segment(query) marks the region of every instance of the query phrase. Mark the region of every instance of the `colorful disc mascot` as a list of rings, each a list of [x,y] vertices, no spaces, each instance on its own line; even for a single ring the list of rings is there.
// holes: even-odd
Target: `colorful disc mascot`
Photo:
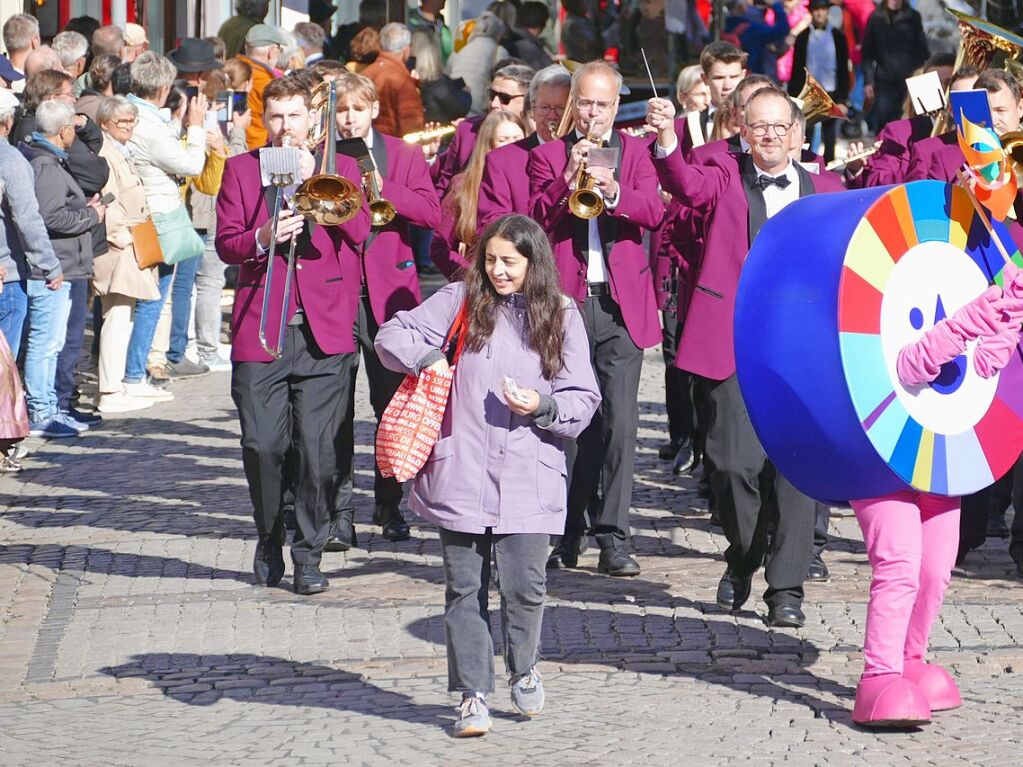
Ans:
[[[1023,448],[1023,359],[1018,348],[1023,311],[1023,261],[1005,225],[987,215],[969,190],[931,180],[899,186],[809,197],[792,204],[767,222],[754,244],[743,269],[736,302],[735,343],[738,378],[754,428],[772,462],[798,489],[819,500],[850,500],[862,530],[873,573],[864,640],[864,668],[851,718],[862,725],[900,727],[929,722],[932,712],[959,706],[961,697],[949,673],[925,659],[929,633],[939,611],[958,549],[959,496],[984,488],[1010,470]]]

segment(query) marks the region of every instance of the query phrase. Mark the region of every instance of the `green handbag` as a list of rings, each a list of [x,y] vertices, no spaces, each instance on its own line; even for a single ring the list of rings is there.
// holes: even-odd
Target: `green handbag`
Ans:
[[[183,205],[168,213],[154,213],[152,217],[156,230],[163,256],[164,263],[171,265],[200,256],[204,250],[204,245],[203,241],[195,230],[186,209]]]

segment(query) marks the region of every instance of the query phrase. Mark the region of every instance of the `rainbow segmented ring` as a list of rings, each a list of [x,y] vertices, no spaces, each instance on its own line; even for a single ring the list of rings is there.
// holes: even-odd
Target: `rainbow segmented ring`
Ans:
[[[903,385],[894,371],[898,351],[1000,279],[1004,261],[964,190],[939,182],[927,181],[892,187],[805,198],[783,210],[763,226],[743,269],[736,305],[736,358],[739,380],[752,423],[769,457],[790,481],[811,496],[825,500],[870,498],[910,487],[929,493],[960,496],[981,489],[1008,472],[1023,449],[1023,358],[1018,351],[1003,370],[991,379],[983,379],[973,370],[973,343],[962,356],[944,365],[935,382],[914,388]],[[995,231],[1017,264],[1023,260],[1006,226],[995,222]]]

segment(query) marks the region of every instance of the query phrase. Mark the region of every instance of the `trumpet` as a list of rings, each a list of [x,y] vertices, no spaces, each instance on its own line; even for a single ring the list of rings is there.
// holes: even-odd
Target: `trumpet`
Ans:
[[[454,123],[427,130],[423,130],[410,133],[404,134],[402,138],[405,143],[422,145],[434,142],[454,133],[457,127]]]
[[[584,220],[589,220],[597,217],[603,213],[605,207],[603,197],[594,187],[594,179],[586,170],[586,165],[585,161],[580,164],[574,182],[575,190],[569,195],[568,206],[573,215]],[[588,135],[586,140],[594,143],[599,147],[603,143],[600,139]]]
[[[396,210],[393,204],[382,197],[376,177],[377,173],[375,161],[373,159],[373,168],[363,175],[364,187],[368,189],[368,206],[370,213],[372,227],[377,228],[383,227],[390,223],[396,216]]]
[[[826,164],[826,169],[830,171],[836,170],[852,162],[868,158],[876,153],[880,147],[880,142],[874,143],[874,145],[859,152],[851,153],[841,158],[837,158]]]

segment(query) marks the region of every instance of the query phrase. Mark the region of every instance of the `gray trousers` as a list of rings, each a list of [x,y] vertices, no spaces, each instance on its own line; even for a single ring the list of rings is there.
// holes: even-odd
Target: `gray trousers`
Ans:
[[[468,534],[439,529],[446,587],[444,619],[450,691],[490,692],[495,689],[494,650],[488,606],[488,593],[491,576],[491,547],[495,549],[498,569],[502,634],[506,669],[514,677],[528,673],[538,660],[546,586],[545,565],[549,549],[549,534]]]
[[[772,552],[765,571],[768,588],[763,597],[769,606],[802,603],[803,585],[813,553],[816,503],[793,487],[770,463],[754,431],[735,375],[721,382],[701,378],[701,384],[707,388],[710,416],[707,426],[706,451],[714,466],[711,481],[724,532],[729,544],[724,556],[733,575],[741,577],[751,576],[762,562],[771,522],[771,506],[777,503],[777,523],[772,542]]]
[[[221,298],[225,282],[225,274],[226,264],[219,259],[213,244],[213,232],[206,234],[206,246],[196,273],[195,326],[197,351],[200,360],[212,358],[218,350],[222,320]]]
[[[600,406],[590,423],[577,440],[569,490],[566,535],[582,535],[585,530],[585,513],[589,507],[592,526],[596,534],[611,534],[625,545],[629,532],[629,512],[632,494],[638,420],[638,391],[644,354],[631,339],[616,302],[610,296],[588,297],[582,308],[582,312],[589,342],[591,358],[602,398]]]

